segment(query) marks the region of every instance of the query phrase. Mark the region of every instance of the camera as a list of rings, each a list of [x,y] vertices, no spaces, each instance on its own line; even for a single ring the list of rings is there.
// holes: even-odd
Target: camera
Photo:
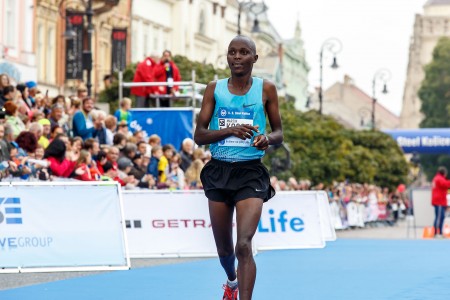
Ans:
[[[0,106],[0,120],[5,119],[6,114],[4,106],[2,106],[4,105]]]

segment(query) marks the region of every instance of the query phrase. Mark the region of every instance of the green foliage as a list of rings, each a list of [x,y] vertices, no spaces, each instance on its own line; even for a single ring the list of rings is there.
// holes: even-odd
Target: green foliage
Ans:
[[[109,103],[110,107],[110,113],[112,113],[118,109],[119,90],[118,84],[118,80],[113,80],[111,87],[100,92],[98,97],[98,101],[101,102]],[[123,82],[132,82],[133,80],[137,64],[131,64],[126,67],[123,73]],[[134,100],[134,96],[131,96],[129,87],[128,88],[123,89],[123,96],[133,98]],[[118,73],[114,73],[114,78],[118,79]]]
[[[450,104],[450,39],[445,37],[439,40],[433,52],[433,58],[430,64],[425,67],[425,76],[418,94],[422,102],[421,111],[425,117],[419,126],[422,128],[445,128],[450,127],[450,118],[449,118]],[[443,165],[450,169],[450,160],[447,155],[420,155],[421,164],[425,173],[430,180],[434,174],[438,166]]]
[[[196,74],[196,82],[206,84],[213,80],[215,75],[217,74],[219,79],[229,77],[230,73],[229,69],[215,69],[212,64],[205,64],[198,62],[194,62],[183,56],[177,55],[173,58],[180,71],[181,77],[183,81],[188,81],[192,80],[192,70],[195,70]],[[104,90],[100,93],[98,98],[100,102],[105,102],[110,104],[110,112],[114,112],[118,107],[118,82],[116,79],[110,88]],[[124,72],[123,77],[124,82],[132,82],[133,80],[137,64],[129,64]],[[130,89],[126,87],[123,91],[123,97],[129,97],[134,100],[134,96],[130,96]],[[184,106],[184,102],[176,102],[175,105],[180,106],[178,105]],[[118,78],[117,72],[113,77]]]
[[[348,180],[352,182],[373,183],[382,186],[394,187],[400,183],[405,183],[407,179],[408,167],[403,155],[396,143],[389,135],[376,131],[356,131],[346,129],[331,117],[321,116],[315,111],[310,111],[305,113],[295,110],[291,103],[281,102],[280,109],[283,124],[284,140],[289,146],[291,155],[292,167],[283,173],[274,173],[284,179],[290,176],[309,179],[315,184],[322,182],[326,184],[331,184],[335,181],[341,181]],[[271,164],[274,158],[279,157],[281,153],[277,151],[265,157],[265,163],[272,168]]]

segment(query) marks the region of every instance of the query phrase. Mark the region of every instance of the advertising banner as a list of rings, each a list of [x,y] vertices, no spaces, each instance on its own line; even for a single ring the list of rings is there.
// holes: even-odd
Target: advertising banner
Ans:
[[[126,222],[128,243],[131,257],[163,257],[216,256],[216,250],[210,222],[207,200],[202,191],[124,191],[124,211]],[[320,201],[316,191],[309,192],[278,192],[275,198],[264,204],[262,216],[254,240],[254,250],[265,249],[285,249],[320,248],[325,246],[324,232],[332,236],[327,230],[321,228],[322,224],[330,224],[330,219],[326,222],[320,219],[326,218],[328,214],[321,214]],[[234,232],[234,242],[237,236]]]
[[[317,191],[317,194],[319,202],[319,210],[321,217],[321,226],[322,234],[326,242],[327,241],[336,241],[336,234],[334,225],[334,221],[332,217],[331,208],[328,196],[325,191]]]
[[[129,259],[126,252],[126,243],[120,199],[120,188],[117,184],[95,185],[82,183],[51,183],[47,184],[28,182],[0,186],[0,272],[16,269],[16,272],[51,271],[53,267],[59,270],[76,270],[81,267],[85,270],[124,269],[129,268]]]
[[[410,129],[388,130],[384,130],[384,132],[392,136],[405,153],[415,153],[446,154],[450,153],[450,129],[446,128],[424,128],[420,129]]]
[[[71,39],[66,39],[66,67],[65,78],[66,80],[75,79],[83,79],[83,42],[84,20],[84,12],[77,12],[69,10],[66,10],[66,30],[72,30],[76,35]]]
[[[280,192],[271,200],[264,204],[262,215],[255,238],[255,243],[258,250],[285,249],[320,248],[325,247],[325,241],[321,225],[323,222],[320,217],[327,217],[321,214],[318,194],[315,190],[310,192]]]
[[[113,28],[112,33],[112,71],[114,72],[123,71],[126,67],[127,32],[126,27],[125,29]]]
[[[164,109],[156,108],[149,108],[145,109],[131,109],[133,118],[131,125],[132,131],[143,130],[148,137],[152,134],[158,134],[161,138],[162,145],[170,143],[177,149],[180,149],[182,141],[186,138],[193,138],[193,120],[194,112],[192,108],[162,108]]]

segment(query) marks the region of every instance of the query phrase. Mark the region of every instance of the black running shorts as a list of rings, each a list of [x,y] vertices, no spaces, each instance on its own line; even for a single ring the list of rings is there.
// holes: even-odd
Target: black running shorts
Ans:
[[[250,198],[259,198],[266,202],[275,195],[275,191],[270,184],[270,178],[268,170],[259,159],[255,160],[238,162],[228,162],[212,159],[204,167],[201,173],[201,179],[206,196],[210,201],[224,202],[230,205],[235,205],[238,201]]]

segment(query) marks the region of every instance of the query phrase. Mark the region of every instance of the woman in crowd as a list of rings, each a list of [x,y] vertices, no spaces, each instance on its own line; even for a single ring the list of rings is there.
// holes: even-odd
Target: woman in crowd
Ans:
[[[79,151],[78,154],[73,153],[69,160],[66,157],[66,146],[64,142],[59,139],[55,139],[52,143],[51,142],[45,151],[44,158],[48,160],[52,174],[59,177],[63,177],[67,178],[71,176],[75,169],[76,162],[79,157]],[[77,175],[82,175],[81,172],[77,172]]]
[[[9,101],[4,104],[5,114],[6,123],[10,125],[13,131],[13,135],[15,139],[20,133],[26,129],[25,125],[20,118],[18,114],[18,106],[11,101]]]
[[[191,166],[189,166],[185,173],[186,182],[187,186],[191,189],[201,189],[202,187],[202,183],[200,179],[200,174],[204,166],[204,164],[202,160],[201,159],[197,159],[192,162]]]

